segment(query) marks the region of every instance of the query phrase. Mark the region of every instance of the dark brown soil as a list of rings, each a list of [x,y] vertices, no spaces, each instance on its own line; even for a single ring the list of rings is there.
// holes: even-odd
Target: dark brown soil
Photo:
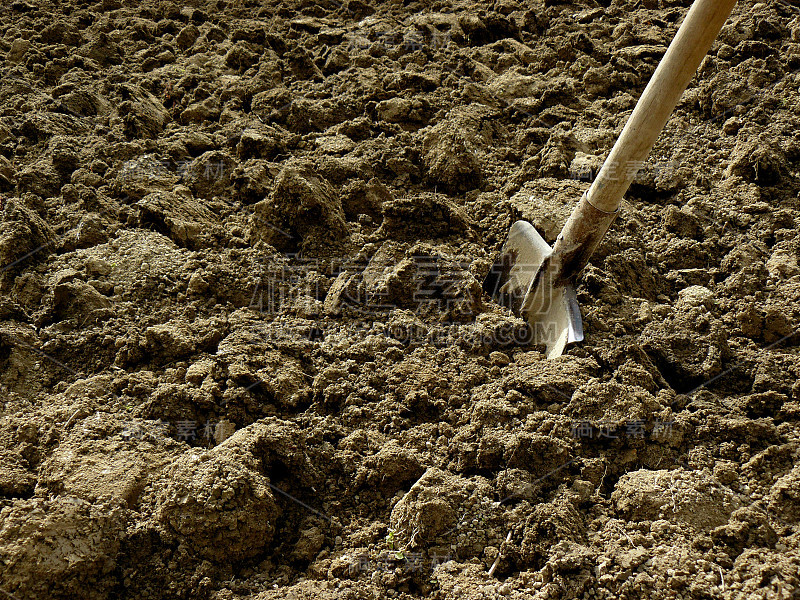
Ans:
[[[800,597],[800,93],[800,10],[792,1],[740,1],[627,195],[622,213],[578,282],[587,340],[552,362],[527,341],[525,324],[483,294],[481,285],[513,220],[527,218],[551,243],[614,142],[691,3],[686,0],[443,0],[432,2],[194,0],[153,2],[8,0],[0,12],[0,598],[26,599],[491,599],[784,599]]]

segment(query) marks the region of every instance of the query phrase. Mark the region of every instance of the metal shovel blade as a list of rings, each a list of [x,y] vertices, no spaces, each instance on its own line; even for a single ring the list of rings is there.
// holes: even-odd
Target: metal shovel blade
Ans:
[[[533,343],[545,345],[548,359],[562,355],[567,344],[583,341],[583,330],[580,312],[574,290],[571,285],[553,286],[544,278],[537,276],[546,259],[552,254],[552,249],[531,224],[520,220],[513,224],[499,258],[490,271],[484,283],[484,290],[498,303],[509,308],[515,313],[526,318],[531,328]]]

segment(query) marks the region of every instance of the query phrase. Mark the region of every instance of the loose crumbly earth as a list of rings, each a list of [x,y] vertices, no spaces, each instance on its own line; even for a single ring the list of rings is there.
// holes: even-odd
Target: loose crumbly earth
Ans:
[[[513,219],[528,218],[551,242],[604,159],[688,8],[689,0],[460,0],[368,2],[364,0],[71,1],[9,0],[0,5],[0,595],[13,599],[249,599],[516,598],[780,599],[800,597],[800,242],[800,10],[793,1],[739,2],[628,194],[621,214],[578,282],[587,340],[553,362],[526,341],[525,324],[481,293],[482,282]]]

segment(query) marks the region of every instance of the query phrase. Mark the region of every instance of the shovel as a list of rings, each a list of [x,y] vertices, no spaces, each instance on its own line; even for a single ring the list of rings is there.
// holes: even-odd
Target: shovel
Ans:
[[[531,327],[532,342],[545,345],[547,358],[560,357],[568,344],[584,340],[580,310],[572,283],[585,266],[618,213],[621,200],[650,151],[671,113],[732,10],[736,0],[695,0],[686,17],[639,100],[616,143],[591,186],[577,204],[552,248],[547,243],[530,223],[520,220],[513,224],[499,257],[484,281],[484,290],[498,302],[526,318]],[[616,172],[619,165],[623,167],[621,176]]]

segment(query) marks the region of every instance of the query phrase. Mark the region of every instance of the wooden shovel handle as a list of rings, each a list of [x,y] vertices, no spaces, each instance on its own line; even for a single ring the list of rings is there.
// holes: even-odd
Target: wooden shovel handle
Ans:
[[[607,213],[615,212],[642,163],[647,157],[677,103],[731,12],[737,0],[695,0],[677,33],[640,98],[624,129],[588,192],[587,201],[596,208]]]

